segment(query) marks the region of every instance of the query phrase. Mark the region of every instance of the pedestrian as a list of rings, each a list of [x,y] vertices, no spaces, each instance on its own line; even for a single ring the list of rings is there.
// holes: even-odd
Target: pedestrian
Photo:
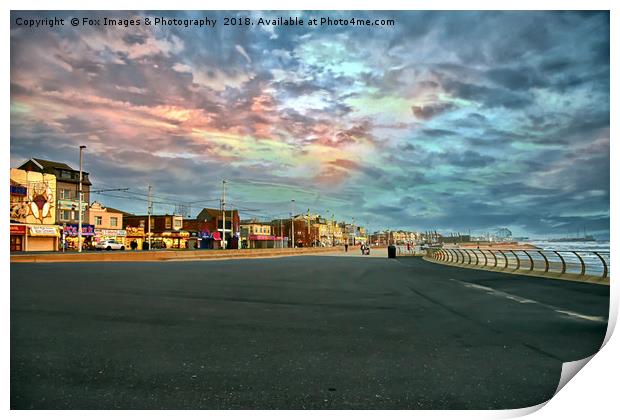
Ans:
[[[345,252],[348,252],[348,243],[346,243],[344,244],[345,250]]]
[[[130,249],[131,247],[132,251],[135,251],[137,249],[138,245],[136,240],[134,239],[133,239],[130,244]]]
[[[365,248],[364,243],[360,243],[360,250],[362,254],[363,256],[364,254],[364,252]]]

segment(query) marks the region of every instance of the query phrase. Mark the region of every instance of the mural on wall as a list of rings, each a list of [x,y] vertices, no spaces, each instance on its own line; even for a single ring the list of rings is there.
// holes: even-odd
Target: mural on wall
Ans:
[[[54,194],[52,189],[47,182],[42,182],[40,183],[36,183],[28,189],[28,196],[30,215],[34,217],[39,222],[42,224],[50,217],[54,201]],[[51,221],[53,222],[53,217]]]
[[[30,172],[17,169],[11,169],[11,179],[12,183],[11,187],[10,220],[22,223],[41,224],[55,224],[55,201],[56,179],[54,175],[34,172]]]

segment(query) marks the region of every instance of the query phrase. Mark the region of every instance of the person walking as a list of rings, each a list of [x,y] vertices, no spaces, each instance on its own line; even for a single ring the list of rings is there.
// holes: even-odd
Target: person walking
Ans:
[[[345,250],[345,252],[348,252],[348,243],[346,243],[344,244]]]

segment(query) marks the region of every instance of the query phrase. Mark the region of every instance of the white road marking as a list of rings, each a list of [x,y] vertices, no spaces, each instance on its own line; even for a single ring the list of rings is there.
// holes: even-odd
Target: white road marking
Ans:
[[[566,310],[550,305],[526,298],[504,292],[488,287],[454,279],[455,278],[450,278],[449,280],[457,282],[468,288],[476,289],[484,291],[488,294],[512,300],[524,304],[537,304],[561,314],[580,319],[596,322],[606,323],[607,321],[606,317],[586,315],[571,311]]]
[[[580,314],[575,312],[556,309],[555,311],[559,313],[562,313],[573,317],[577,317],[583,319],[595,322],[607,322],[607,321],[604,317],[596,316],[591,316]]]

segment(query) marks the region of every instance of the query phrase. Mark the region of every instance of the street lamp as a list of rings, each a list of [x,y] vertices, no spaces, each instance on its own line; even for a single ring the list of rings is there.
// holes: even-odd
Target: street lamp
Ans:
[[[292,248],[295,248],[294,231],[294,209],[295,201],[293,198],[291,201],[291,238]]]
[[[79,195],[78,202],[79,200],[78,213],[78,252],[82,253],[82,200],[83,202],[82,193],[82,183],[83,179],[82,168],[82,160],[83,150],[87,147],[81,144],[79,147]]]

